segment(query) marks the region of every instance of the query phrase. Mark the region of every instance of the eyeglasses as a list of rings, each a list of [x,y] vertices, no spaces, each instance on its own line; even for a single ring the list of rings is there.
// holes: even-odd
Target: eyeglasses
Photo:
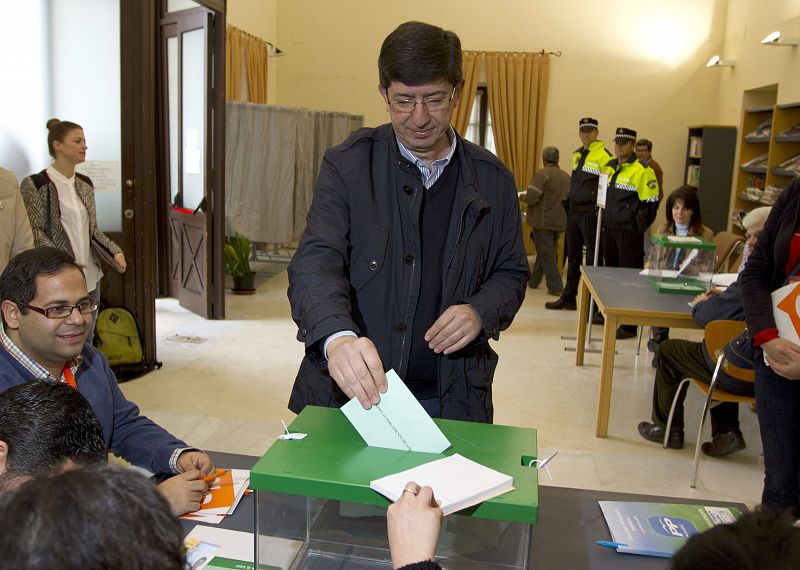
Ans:
[[[18,305],[25,307],[41,314],[50,319],[59,319],[71,317],[73,310],[77,308],[80,314],[90,314],[97,310],[99,304],[97,300],[90,298],[80,302],[76,305],[61,305],[44,309],[39,307],[34,306],[18,301],[13,301]]]
[[[418,104],[422,105],[428,112],[444,110],[449,107],[450,103],[454,97],[456,88],[454,85],[451,95],[448,97],[440,97],[424,99],[419,101],[412,99],[390,100],[389,105],[392,110],[398,113],[413,113]]]

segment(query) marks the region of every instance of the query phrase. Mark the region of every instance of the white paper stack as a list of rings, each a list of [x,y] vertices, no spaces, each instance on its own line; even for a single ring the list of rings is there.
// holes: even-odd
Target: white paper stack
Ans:
[[[413,481],[422,487],[429,486],[433,489],[434,495],[444,515],[475,505],[514,489],[512,477],[468,459],[458,454],[432,461],[411,469],[397,473],[372,481],[370,487],[393,501],[398,501],[408,481]]]
[[[249,471],[241,469],[230,469],[212,482],[209,488],[209,492],[204,498],[199,510],[192,513],[185,514],[181,518],[208,524],[219,524],[227,514],[232,514],[242,497],[246,492],[249,485]]]

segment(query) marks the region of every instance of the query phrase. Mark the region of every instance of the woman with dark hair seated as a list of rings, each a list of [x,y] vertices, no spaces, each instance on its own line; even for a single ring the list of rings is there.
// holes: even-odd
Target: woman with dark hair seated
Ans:
[[[681,186],[673,191],[666,200],[666,221],[655,233],[660,235],[685,236],[698,237],[710,242],[714,236],[714,232],[703,224],[700,203],[697,190],[689,186]],[[651,327],[651,338],[647,344],[649,350],[653,353],[657,352],[659,344],[669,338],[669,329],[662,327]],[[653,362],[653,368],[656,364],[654,355]]]

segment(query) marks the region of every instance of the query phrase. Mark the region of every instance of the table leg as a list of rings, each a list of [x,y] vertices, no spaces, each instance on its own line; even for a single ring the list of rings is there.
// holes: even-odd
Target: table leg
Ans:
[[[607,437],[610,408],[615,354],[616,336],[616,332],[618,325],[618,319],[616,315],[612,314],[605,314],[605,322],[603,332],[602,359],[597,412],[596,429],[596,437]]]
[[[584,352],[586,341],[587,325],[588,317],[589,293],[583,273],[580,279],[578,294],[578,300],[576,346],[576,366],[582,366],[584,363]]]

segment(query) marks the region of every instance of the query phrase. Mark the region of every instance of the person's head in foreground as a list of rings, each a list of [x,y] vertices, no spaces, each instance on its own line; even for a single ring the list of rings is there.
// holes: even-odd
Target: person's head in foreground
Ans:
[[[450,140],[447,134],[453,111],[458,102],[463,85],[462,56],[460,40],[456,34],[433,25],[413,21],[402,24],[387,36],[382,45],[378,61],[379,77],[379,90],[386,104],[396,136],[405,147],[420,158],[437,158],[450,147]]]
[[[89,297],[86,281],[83,272],[69,253],[50,247],[39,247],[21,253],[13,258],[0,276],[0,304],[4,329],[11,341],[27,355],[46,369],[55,378],[60,378],[65,363],[80,354],[84,347],[85,337],[91,326],[97,302]]]
[[[165,500],[145,477],[128,469],[106,465],[102,466],[86,466],[29,481],[7,497],[0,506],[0,558],[4,567],[31,570],[106,570],[180,570],[184,569],[183,532],[180,523],[172,516]]]
[[[107,455],[102,429],[89,404],[83,396],[68,385],[44,380],[35,380],[8,389],[0,394],[0,495],[14,489],[28,480],[77,465],[88,463],[105,463]]]
[[[736,523],[716,526],[702,533],[693,536],[673,558],[672,570],[787,570],[800,568],[800,528],[794,525],[794,518],[786,512],[760,507],[756,511],[744,514]]]

